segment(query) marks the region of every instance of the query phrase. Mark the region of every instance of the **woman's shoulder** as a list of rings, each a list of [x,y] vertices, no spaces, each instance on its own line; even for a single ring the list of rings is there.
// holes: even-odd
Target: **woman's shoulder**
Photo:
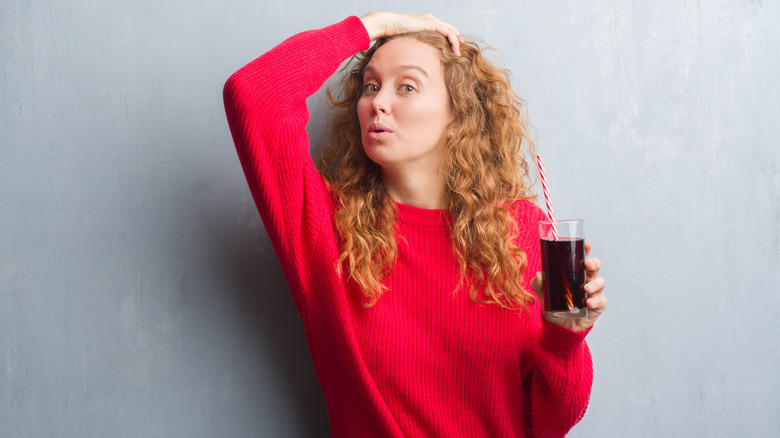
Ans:
[[[547,220],[547,217],[543,210],[537,205],[534,198],[527,198],[525,199],[518,199],[513,202],[513,212],[516,220],[533,221]]]

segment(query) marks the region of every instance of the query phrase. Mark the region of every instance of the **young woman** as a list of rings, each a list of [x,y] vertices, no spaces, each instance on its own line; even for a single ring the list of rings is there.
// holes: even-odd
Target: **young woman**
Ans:
[[[484,59],[478,46],[461,38],[458,29],[428,14],[414,15],[375,13],[293,36],[232,75],[223,89],[228,120],[248,183],[304,323],[311,355],[327,404],[333,437],[483,437],[562,436],[585,414],[591,386],[593,365],[584,337],[606,306],[598,259],[587,259],[589,317],[576,320],[549,321],[543,318],[538,297],[542,283],[537,222],[547,218],[533,202],[524,157],[533,148],[522,120],[523,106],[512,91],[507,74]],[[317,91],[346,58],[368,49],[372,40],[378,41],[346,68],[339,90],[327,94],[336,109],[318,171],[309,155],[306,98]]]

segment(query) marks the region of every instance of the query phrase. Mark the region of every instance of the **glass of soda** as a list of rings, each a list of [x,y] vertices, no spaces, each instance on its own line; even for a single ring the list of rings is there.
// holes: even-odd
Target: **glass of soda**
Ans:
[[[584,263],[585,258],[583,224],[583,220],[564,220],[560,221],[539,221],[539,230],[542,262],[544,277],[544,311],[547,317],[554,318],[581,318],[587,316],[587,309],[585,303],[587,296],[583,288],[586,282],[586,277]]]

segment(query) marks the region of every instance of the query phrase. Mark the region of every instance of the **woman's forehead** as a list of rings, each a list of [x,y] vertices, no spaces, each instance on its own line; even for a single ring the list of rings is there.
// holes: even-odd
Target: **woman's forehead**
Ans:
[[[366,73],[373,72],[392,73],[407,70],[415,70],[428,77],[442,71],[440,55],[437,49],[430,45],[413,38],[401,37],[392,40],[379,47],[370,60],[366,68]]]

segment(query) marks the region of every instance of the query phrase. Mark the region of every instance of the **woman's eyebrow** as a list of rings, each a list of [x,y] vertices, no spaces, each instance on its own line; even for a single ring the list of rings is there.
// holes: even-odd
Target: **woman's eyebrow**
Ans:
[[[398,67],[397,70],[416,70],[423,74],[426,78],[429,76],[426,70],[420,66],[412,64],[405,64]],[[364,71],[364,75],[370,72],[371,73],[376,74],[377,71],[376,68],[371,65],[367,65]]]
[[[416,70],[420,72],[425,76],[428,77],[428,74],[426,70],[421,67],[417,65],[409,64],[405,64],[407,65],[402,65],[398,68],[404,70],[406,70],[413,69],[411,70]]]

